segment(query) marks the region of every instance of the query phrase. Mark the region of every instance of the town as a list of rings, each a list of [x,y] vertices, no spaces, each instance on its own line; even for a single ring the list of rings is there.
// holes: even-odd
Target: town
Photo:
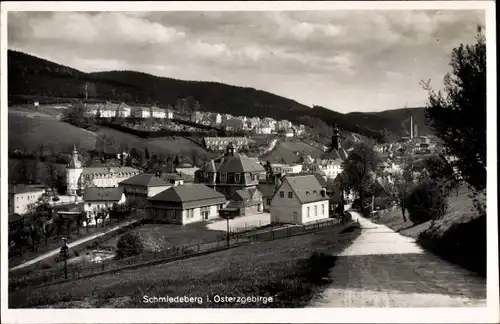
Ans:
[[[362,85],[364,77],[343,84],[350,98],[327,94],[318,83],[302,89],[320,103],[337,102],[342,112],[316,105],[308,106],[274,93],[247,87],[214,82],[174,80],[174,68],[163,73],[168,77],[126,70],[86,72],[9,48],[8,148],[8,188],[8,272],[9,308],[174,308],[421,307],[463,307],[486,306],[486,124],[472,120],[472,114],[486,119],[486,105],[481,94],[485,80],[482,62],[469,61],[484,54],[484,30],[478,26],[475,47],[450,47],[453,84],[448,73],[444,78],[446,93],[455,93],[462,82],[473,89],[458,99],[435,91],[430,81],[419,80],[423,95],[370,92],[375,85]],[[396,97],[398,103],[379,111],[374,107],[386,107]],[[191,57],[183,59],[188,75]],[[227,56],[243,62],[246,55]],[[357,79],[355,72],[344,70],[344,74]],[[395,72],[383,75],[376,78],[394,78]],[[276,93],[293,94],[276,87]],[[294,78],[287,71],[283,79]],[[191,41],[178,40],[187,47]]]

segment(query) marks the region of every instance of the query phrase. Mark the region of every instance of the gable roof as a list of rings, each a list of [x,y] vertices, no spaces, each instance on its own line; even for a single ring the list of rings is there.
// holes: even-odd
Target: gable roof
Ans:
[[[84,190],[83,201],[106,201],[117,202],[121,199],[124,192],[123,188],[119,187],[108,188],[96,187],[89,187]]]
[[[329,198],[325,193],[324,197],[321,192],[323,188],[317,178],[313,175],[302,175],[300,176],[284,177],[282,187],[285,182],[288,183],[294,193],[302,204],[325,200],[328,200]]]
[[[120,173],[136,173],[140,171],[136,169],[131,167],[108,167],[104,166],[102,167],[87,167],[83,168],[82,174],[86,175],[89,174],[102,174],[115,173],[113,174]]]
[[[347,153],[344,148],[334,149],[332,148],[324,153],[321,157],[322,159],[331,160],[343,160],[347,159]]]
[[[249,200],[253,200],[255,197],[257,193],[261,193],[255,188],[248,188],[250,189],[246,189],[236,190],[235,192],[231,198],[231,200],[236,200],[240,201]]]
[[[37,192],[44,192],[46,189],[37,185],[28,185],[20,184],[18,185],[10,185],[8,188],[8,193],[11,194],[34,193]]]
[[[161,192],[148,200],[152,201],[179,204],[184,208],[195,208],[197,207],[225,203],[226,199],[224,195],[202,184],[187,184],[189,185],[184,185],[172,187]]]
[[[271,197],[273,196],[275,192],[276,186],[275,184],[267,183],[262,183],[258,185],[257,186],[258,190],[260,191],[263,197]]]
[[[167,186],[171,184],[162,178],[155,175],[156,174],[144,173],[140,173],[130,178],[120,182],[120,184],[138,186],[146,187],[163,186]]]

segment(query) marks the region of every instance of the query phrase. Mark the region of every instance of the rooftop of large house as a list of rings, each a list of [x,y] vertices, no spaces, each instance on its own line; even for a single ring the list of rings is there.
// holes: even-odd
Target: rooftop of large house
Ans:
[[[167,186],[171,184],[165,180],[160,174],[148,173],[140,173],[130,178],[120,182],[121,185],[127,185],[144,187]]]
[[[111,173],[116,174],[127,174],[136,173],[140,171],[136,169],[131,167],[111,167],[103,166],[101,167],[85,167],[82,172],[82,174],[107,174]]]
[[[107,188],[97,187],[89,187],[84,190],[83,199],[85,201],[118,201],[121,199],[124,192],[124,189],[120,187]]]
[[[194,208],[205,205],[212,205],[225,203],[226,199],[224,195],[202,184],[188,184],[186,185],[176,186],[165,190],[153,197],[149,199],[149,201],[181,204],[183,208]]]
[[[316,176],[311,174],[311,175],[288,176],[284,177],[283,182],[288,182],[292,190],[302,204],[315,202],[317,201],[328,200],[329,198],[326,194],[322,189],[324,188],[320,183]]]
[[[265,172],[264,167],[255,159],[246,156],[241,154],[236,153],[235,148],[230,144],[229,144],[224,155],[218,158],[212,160],[207,163],[200,168],[198,172],[223,173],[258,173]]]
[[[8,193],[11,194],[18,194],[34,192],[39,192],[44,191],[46,190],[46,186],[40,185],[33,185],[19,184],[17,185],[9,185],[8,189]]]

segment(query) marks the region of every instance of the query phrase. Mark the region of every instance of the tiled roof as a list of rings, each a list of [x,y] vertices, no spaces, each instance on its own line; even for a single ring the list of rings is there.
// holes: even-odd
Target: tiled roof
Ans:
[[[202,184],[186,184],[188,185],[175,186],[163,191],[150,199],[150,201],[181,204],[183,208],[194,208],[198,207],[225,203],[226,199],[224,195]]]
[[[324,153],[321,158],[323,159],[332,160],[343,160],[347,159],[347,152],[342,148],[341,148],[337,150],[335,149],[331,149]]]
[[[274,194],[276,187],[276,185],[274,184],[270,184],[267,183],[263,184],[259,184],[257,187],[258,189],[261,193],[263,197],[272,197]]]
[[[140,171],[136,169],[131,167],[85,167],[81,173],[85,175],[90,174],[98,174],[117,173],[136,173]]]
[[[120,184],[138,186],[147,187],[162,186],[166,186],[171,185],[161,177],[156,176],[155,174],[145,173],[140,173],[130,178],[120,182]]]
[[[321,191],[323,188],[318,180],[315,175],[300,175],[302,176],[284,177],[283,183],[288,182],[290,186],[302,204],[314,202],[323,200],[327,200],[330,198],[327,196],[322,196]]]
[[[102,201],[117,202],[121,199],[124,192],[123,188],[119,187],[110,188],[94,187],[89,187],[84,190],[83,201]]]
[[[36,192],[45,191],[45,188],[41,188],[35,185],[25,185],[19,184],[21,185],[13,185],[9,186],[8,191],[9,194],[20,194],[25,193]]]

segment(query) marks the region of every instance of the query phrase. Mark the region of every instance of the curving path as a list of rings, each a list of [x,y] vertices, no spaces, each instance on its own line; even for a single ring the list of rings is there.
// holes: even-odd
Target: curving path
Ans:
[[[402,235],[383,225],[375,224],[356,213],[351,211],[354,220],[358,220],[362,228],[362,234],[345,250],[339,254],[335,265],[330,272],[331,283],[323,293],[312,301],[310,307],[458,307],[475,306],[486,307],[486,280],[475,275],[457,266],[451,264],[424,250],[417,245],[414,239]]]

